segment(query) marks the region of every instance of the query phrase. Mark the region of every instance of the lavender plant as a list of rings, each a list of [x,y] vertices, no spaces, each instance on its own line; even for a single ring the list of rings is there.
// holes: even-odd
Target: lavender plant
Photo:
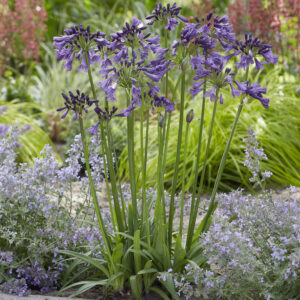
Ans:
[[[216,196],[232,138],[243,107],[247,102],[244,97],[258,99],[266,109],[269,104],[269,99],[263,97],[267,90],[256,83],[250,84],[248,78],[249,66],[253,61],[247,58],[245,63],[244,55],[254,57],[256,65],[262,66],[263,62],[258,61],[256,56],[261,55],[269,62],[276,62],[269,45],[265,45],[246,36],[245,45],[235,40],[233,31],[227,17],[209,15],[201,19],[197,17],[190,22],[180,15],[181,8],[175,4],[163,7],[160,3],[148,18],[148,26],[158,26],[163,32],[163,40],[158,36],[153,37],[141,20],[134,17],[130,23],[126,23],[121,30],[108,36],[101,32],[91,33],[89,26],[85,30],[82,25],[65,30],[65,35],[53,38],[58,59],[66,61],[64,67],[71,71],[74,58],[81,60],[79,69],[88,73],[93,98],[92,102],[82,91],[77,91],[77,96],[70,92],[70,98],[64,94],[65,106],[57,110],[67,110],[62,116],[63,118],[70,110],[74,111],[74,121],[79,121],[82,145],[89,184],[99,228],[103,240],[102,255],[107,261],[100,264],[94,263],[103,275],[99,280],[92,282],[80,282],[73,285],[82,285],[80,292],[96,285],[103,285],[119,291],[129,284],[135,297],[140,300],[144,292],[154,291],[166,298],[179,299],[174,283],[169,277],[157,277],[158,273],[172,269],[176,272],[182,272],[188,264],[205,267],[205,260],[200,252],[201,244],[198,240],[200,235],[207,231],[218,203]],[[205,98],[209,97],[214,106],[210,124],[208,140],[199,185],[196,175],[193,190],[187,238],[184,237],[183,225],[184,187],[182,193],[180,209],[181,219],[178,233],[174,227],[175,201],[178,184],[178,176],[183,130],[188,76],[193,76],[194,82],[189,92],[193,98],[202,91],[202,108],[195,168],[195,174],[198,174],[199,163],[205,114]],[[212,134],[218,108],[223,102],[222,91],[229,88],[233,97],[240,97],[240,101],[232,129],[221,160],[213,191],[207,211],[199,227],[195,228],[206,169]],[[90,166],[90,155],[86,139],[83,111],[93,106],[99,120],[88,132],[100,136],[104,171],[113,230],[108,232],[105,225]],[[110,123],[116,117],[127,117],[127,148],[130,188],[130,201],[126,203],[121,186],[118,165],[114,163],[114,153]],[[163,183],[166,156],[168,151],[168,136],[171,123],[171,114],[175,107],[175,97],[180,86],[180,114],[177,146],[170,200],[167,206]],[[157,150],[158,160],[156,179],[156,193],[151,202],[146,196],[147,180],[147,154],[149,131],[149,112],[156,115],[158,136]],[[236,81],[230,60],[235,56],[240,56],[242,67],[246,70],[243,82]],[[136,153],[134,140],[135,122],[137,114],[140,120],[140,153]],[[115,102],[117,93],[122,91],[125,96],[125,108],[111,107],[110,102]],[[170,92],[168,78],[173,73],[180,73],[176,86]],[[71,250],[62,252],[91,263],[91,258],[87,255],[79,255]],[[94,83],[92,67],[97,68],[101,77],[97,87]],[[168,33],[176,30],[179,40],[169,44]],[[136,172],[135,156],[140,156],[140,178]],[[141,178],[142,191],[137,191],[137,181]],[[186,117],[187,128],[192,119],[190,112]],[[144,120],[146,124],[146,133],[144,137]],[[99,96],[99,92],[104,93],[104,97]],[[183,21],[183,26],[177,26]],[[186,133],[185,144],[188,137]],[[163,286],[164,290],[157,287]]]

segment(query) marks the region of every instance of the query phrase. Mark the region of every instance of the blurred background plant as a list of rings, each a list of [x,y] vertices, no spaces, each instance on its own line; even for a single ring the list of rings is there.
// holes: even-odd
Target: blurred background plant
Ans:
[[[46,11],[42,0],[13,0],[1,0],[0,7],[0,17],[1,21],[0,26],[0,55],[1,67],[0,72],[3,73],[6,68],[12,69],[21,69],[25,74],[30,69],[30,65],[33,61],[37,61],[39,57],[39,44],[43,39],[43,34],[47,29],[45,24],[46,18]]]

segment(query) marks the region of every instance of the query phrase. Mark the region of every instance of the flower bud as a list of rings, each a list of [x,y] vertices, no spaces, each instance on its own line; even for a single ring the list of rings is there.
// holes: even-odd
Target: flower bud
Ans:
[[[160,120],[159,123],[160,128],[163,128],[165,121],[165,115],[163,115]]]
[[[194,112],[192,108],[187,114],[186,118],[186,122],[189,123],[193,120],[194,116]]]

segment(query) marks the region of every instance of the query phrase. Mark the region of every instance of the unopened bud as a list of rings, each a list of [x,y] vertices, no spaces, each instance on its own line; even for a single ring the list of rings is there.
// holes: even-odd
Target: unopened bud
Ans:
[[[187,114],[186,118],[186,122],[189,123],[193,120],[194,116],[194,112],[192,108]]]

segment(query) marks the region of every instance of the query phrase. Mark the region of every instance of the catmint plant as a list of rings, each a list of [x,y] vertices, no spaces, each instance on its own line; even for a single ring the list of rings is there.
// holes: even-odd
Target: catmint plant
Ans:
[[[84,248],[91,252],[103,238],[98,228],[84,221],[94,221],[93,214],[90,213],[90,200],[88,183],[85,177],[81,179],[79,175],[84,161],[82,145],[78,136],[68,152],[68,158],[65,166],[61,166],[57,159],[55,154],[50,146],[45,146],[40,158],[35,158],[32,164],[17,164],[16,160],[20,146],[19,137],[30,129],[26,126],[7,126],[5,134],[0,136],[0,220],[1,224],[0,233],[0,291],[6,293],[22,296],[28,295],[34,289],[44,293],[59,289],[68,264],[64,261],[65,256],[58,253],[59,249],[66,249],[80,251]],[[102,159],[99,155],[99,140],[93,137],[90,146],[90,158],[93,180],[99,183],[104,180]],[[82,199],[86,198],[85,205],[76,203],[73,198],[72,188],[74,180],[81,186],[80,193]],[[111,231],[112,225],[105,212],[104,216],[107,230]],[[99,190],[101,185],[96,185]]]

